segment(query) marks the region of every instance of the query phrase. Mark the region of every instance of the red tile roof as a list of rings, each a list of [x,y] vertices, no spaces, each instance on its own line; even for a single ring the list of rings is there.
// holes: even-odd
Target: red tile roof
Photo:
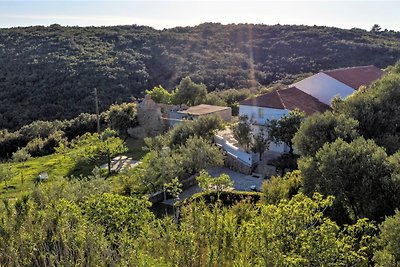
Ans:
[[[331,108],[314,97],[302,91],[295,87],[290,87],[290,88],[278,90],[250,99],[245,100],[240,102],[240,105],[256,106],[260,107],[280,109],[286,109],[291,110],[298,109],[306,113],[306,115],[310,115],[316,112],[323,112]]]
[[[261,95],[257,97],[241,101],[239,105],[255,106],[268,108],[283,109],[285,108],[277,91],[273,91],[273,92]]]
[[[284,89],[277,91],[281,98],[284,105],[286,109],[291,110],[298,109],[302,111],[307,115],[310,115],[316,112],[323,112],[331,108],[326,104],[321,102],[316,98],[302,91],[295,87],[289,87],[291,88]]]
[[[334,70],[324,71],[322,72],[341,82],[357,90],[361,85],[369,85],[376,80],[380,78],[384,75],[384,71],[376,67],[371,65],[372,66],[365,66],[346,68],[338,69]]]

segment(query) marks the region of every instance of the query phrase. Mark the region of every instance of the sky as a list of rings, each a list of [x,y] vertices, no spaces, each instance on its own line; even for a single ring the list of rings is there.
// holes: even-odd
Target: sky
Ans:
[[[230,1],[223,0],[215,1],[154,1],[150,0],[144,1],[80,1],[76,0],[68,1],[55,0],[51,1],[21,0],[8,1],[0,0],[0,28],[5,28],[21,26],[60,24],[64,26],[94,26],[127,25],[133,24],[150,26],[157,29],[170,28],[177,26],[193,26],[206,22],[218,22],[223,24],[238,23],[256,23],[272,25],[277,24],[295,24],[327,26],[331,26],[348,29],[356,27],[368,30],[375,24],[379,24],[384,29],[400,31],[400,1],[328,1],[324,0],[314,1]]]

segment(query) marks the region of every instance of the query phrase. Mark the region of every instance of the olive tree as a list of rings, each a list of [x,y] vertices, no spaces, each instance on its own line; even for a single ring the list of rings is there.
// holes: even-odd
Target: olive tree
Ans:
[[[384,148],[378,146],[371,140],[366,140],[361,137],[351,142],[346,142],[340,138],[332,143],[327,143],[318,151],[314,157],[302,157],[299,161],[299,165],[303,178],[303,189],[308,195],[312,195],[316,191],[326,195],[331,195],[335,196],[335,205],[337,209],[347,210],[349,218],[353,220],[360,218],[367,218],[375,220],[382,220],[384,216],[391,213],[394,209],[395,204],[393,188],[398,188],[399,181],[391,178],[392,169],[389,164],[389,161]]]
[[[242,115],[244,116],[240,116],[239,121],[238,123],[232,126],[232,132],[234,137],[238,142],[238,143],[246,149],[248,149],[251,143],[252,139],[252,131],[250,123],[247,115]]]
[[[136,119],[137,112],[135,103],[124,103],[119,105],[111,105],[109,109],[105,114],[107,123],[108,123],[108,127],[118,132],[121,137],[126,138],[127,136],[127,132],[128,128],[134,127],[137,123],[137,117]]]
[[[314,155],[325,143],[330,143],[334,141],[338,138],[341,138],[346,141],[351,141],[360,135],[357,133],[358,121],[355,120],[343,114],[337,114],[330,112],[326,112],[324,113],[318,113],[309,117],[301,123],[299,129],[293,138],[294,146],[297,148],[301,155],[308,156]]]
[[[197,84],[192,81],[190,77],[186,76],[188,77],[183,78],[179,84],[173,92],[173,94],[172,98],[174,103],[177,104],[185,104],[190,106],[197,105],[204,102],[206,99],[207,93],[207,89],[205,85],[203,84]]]
[[[269,140],[276,143],[282,143],[286,144],[289,148],[289,154],[293,156],[293,143],[292,139],[300,127],[300,123],[304,120],[305,114],[298,110],[293,110],[288,113],[278,120],[271,120],[266,123],[267,127],[267,131]]]
[[[125,145],[123,140],[116,136],[116,132],[111,130],[107,129],[100,135],[96,133],[84,135],[81,139],[76,145],[80,145],[84,146],[84,157],[88,158],[98,163],[105,159],[107,163],[107,178],[111,173],[111,162],[114,157],[127,151],[127,147]]]

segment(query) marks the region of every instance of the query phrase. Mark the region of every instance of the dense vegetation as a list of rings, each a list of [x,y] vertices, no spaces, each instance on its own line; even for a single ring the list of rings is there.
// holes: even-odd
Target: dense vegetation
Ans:
[[[0,264],[8,266],[20,265],[45,266],[72,265],[77,266],[110,266],[114,265],[135,266],[295,266],[367,266],[372,251],[374,226],[366,220],[360,220],[355,224],[341,228],[334,222],[323,216],[323,211],[332,204],[333,197],[323,198],[317,194],[312,198],[308,198],[301,194],[297,195],[290,201],[283,201],[277,205],[255,204],[248,202],[242,202],[231,207],[224,207],[217,203],[206,204],[201,198],[196,202],[182,206],[178,225],[171,216],[158,220],[148,209],[150,203],[145,199],[135,196],[129,197],[107,193],[110,189],[102,178],[72,182],[60,181],[50,186],[37,187],[31,197],[26,197],[13,204],[6,202],[2,209],[0,225]],[[381,258],[392,253],[384,242],[391,241],[386,235],[382,237],[382,250],[377,256]],[[397,224],[396,219],[392,219],[391,224]]]
[[[83,113],[77,117],[70,120],[43,121],[39,120],[26,125],[15,131],[0,130],[0,161],[12,158],[14,153],[22,150],[32,156],[42,156],[51,154],[55,152],[57,147],[66,147],[74,139],[87,133],[92,133],[97,131],[96,115]],[[107,127],[115,131],[123,138],[127,139],[127,129],[138,125],[137,118],[136,103],[123,103],[119,105],[111,105],[110,108],[99,115],[99,125],[101,130]]]
[[[22,28],[0,29],[0,129],[15,129],[36,120],[71,119],[84,112],[93,114],[94,108],[93,88],[98,88],[101,110],[105,110],[111,103],[127,101],[132,97],[141,97],[145,90],[161,84],[170,91],[185,77],[189,76],[197,83],[204,83],[209,91],[230,88],[247,88],[279,81],[286,83],[293,81],[298,75],[331,68],[373,64],[383,68],[394,63],[400,56],[400,36],[398,32],[384,31],[374,31],[368,32],[360,29],[344,30],[338,28],[277,25],[273,26],[244,24],[237,25],[203,24],[199,26],[158,30],[141,26],[91,27],[62,27],[56,24],[48,27],[41,26]]]
[[[213,134],[224,127],[219,117],[206,117],[180,124],[162,135],[145,139],[147,151],[140,153],[141,164],[117,174],[111,171],[110,159],[122,153],[133,153],[125,130],[138,124],[136,105],[130,102],[112,106],[101,115],[102,133],[96,133],[96,115],[82,114],[73,119],[33,122],[14,131],[0,130],[0,157],[10,159],[0,165],[1,198],[0,209],[0,266],[11,266],[328,266],[399,266],[400,206],[400,110],[397,105],[400,101],[400,62],[388,69],[389,73],[366,90],[361,90],[344,101],[335,99],[332,111],[305,118],[299,112],[292,112],[280,120],[269,124],[269,138],[295,147],[299,150],[298,170],[274,177],[264,183],[261,193],[230,192],[233,183],[227,174],[213,179],[206,171],[209,167],[223,164],[225,154],[211,142]],[[233,89],[222,95],[218,92],[206,93],[204,84],[215,90],[218,86],[210,86],[214,73],[201,79],[199,72],[193,72],[192,79],[205,83],[196,85],[190,78],[184,78],[171,95],[160,86],[151,91],[163,102],[176,102],[191,104],[212,100],[231,105],[250,92]],[[89,28],[63,28],[56,25],[46,28],[13,29],[22,32],[32,30],[55,32],[45,47],[61,32],[85,31],[99,47],[99,53],[87,51],[94,65],[101,53],[101,42],[96,42],[107,31],[119,29],[124,33],[132,29],[149,33],[148,41],[154,39],[153,33],[184,37],[196,29],[210,27],[208,35],[203,32],[201,36],[211,46],[220,39],[212,39],[214,28],[233,29],[243,27],[248,31],[249,25],[231,26],[207,25],[191,28],[183,28],[161,31],[137,27]],[[204,192],[173,206],[173,215],[161,214],[147,199],[148,194],[164,188],[177,200],[187,178],[198,173],[197,180]],[[369,33],[359,30],[344,31],[336,29],[314,27],[252,26],[253,35],[273,29],[297,29],[297,35],[308,31],[350,33],[362,33],[372,46],[382,38],[388,42],[379,49],[386,49],[398,35],[392,32],[379,32]],[[243,136],[242,143],[258,152],[269,145],[263,133],[251,141],[248,121],[243,117],[236,127],[236,135]],[[394,47],[375,64],[383,66],[398,51]],[[39,172],[47,172],[51,175],[47,182],[33,181]],[[103,171],[94,167],[108,162],[108,170]],[[138,150],[144,144],[142,139],[132,145]],[[109,74],[118,80],[119,71],[113,74],[111,67]],[[180,55],[197,55],[186,50]],[[117,48],[122,36],[113,41]],[[78,40],[82,35],[68,37]],[[84,76],[80,76],[79,81],[86,82]],[[315,66],[311,64],[306,71],[310,71]],[[91,36],[99,30],[102,34]],[[56,54],[49,53],[50,60]],[[166,65],[173,61],[161,61]],[[288,72],[282,71],[284,78]]]
[[[389,73],[365,90],[358,91],[343,101],[336,99],[333,107],[333,111],[315,115],[301,123],[300,127],[293,140],[300,153],[299,166],[303,179],[302,183],[304,192],[310,196],[316,191],[326,195],[332,195],[336,197],[330,216],[340,223],[354,221],[359,218],[367,218],[377,221],[382,221],[388,215],[392,215],[400,206],[400,200],[398,196],[400,192],[399,168],[400,164],[400,134],[399,121],[400,111],[397,104],[400,100],[400,61],[394,66],[389,69]]]

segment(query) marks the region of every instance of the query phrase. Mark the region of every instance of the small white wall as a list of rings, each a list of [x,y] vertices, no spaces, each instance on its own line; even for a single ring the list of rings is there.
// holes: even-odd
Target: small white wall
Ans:
[[[338,94],[342,99],[352,94],[355,90],[351,87],[335,79],[324,73],[319,73],[291,85],[316,98],[320,101],[328,105],[330,105],[333,98]]]
[[[247,115],[251,122],[260,125],[265,125],[266,121],[275,119],[278,120],[283,116],[289,113],[289,111],[285,109],[280,109],[266,108],[253,106],[241,105],[239,107],[239,116],[246,115]],[[264,116],[260,117],[259,115],[260,115],[259,109],[263,109]]]
[[[230,154],[236,158],[241,162],[250,167],[255,163],[258,162],[258,155],[253,153],[251,154],[237,147],[230,143],[221,136],[215,134],[214,139],[215,143],[221,146],[226,152]]]

